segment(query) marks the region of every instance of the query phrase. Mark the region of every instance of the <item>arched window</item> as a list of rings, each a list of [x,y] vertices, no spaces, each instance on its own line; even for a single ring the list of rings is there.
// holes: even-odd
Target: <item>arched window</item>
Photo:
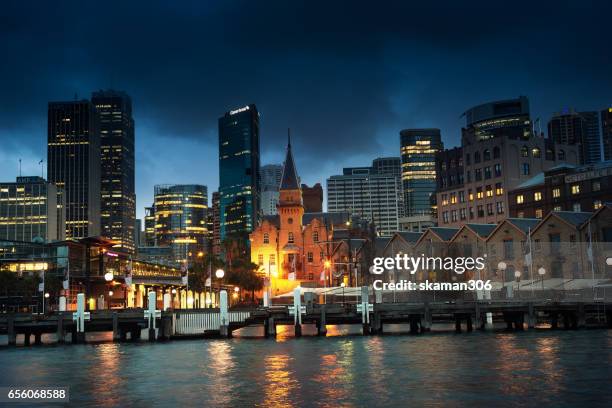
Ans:
[[[553,161],[554,159],[554,153],[552,149],[551,148],[547,148],[546,151],[546,155],[545,159],[548,160]]]
[[[529,150],[527,146],[523,146],[521,149],[521,157],[529,157]]]
[[[474,163],[480,163],[480,154],[478,151],[474,153]]]
[[[288,235],[288,243],[294,243],[294,237],[293,232],[289,232]]]
[[[269,244],[269,232],[268,234],[267,232],[263,234],[263,243],[265,244]]]
[[[500,148],[497,146],[496,145],[493,149],[493,158],[496,159],[500,157]]]
[[[491,159],[491,153],[489,149],[485,149],[483,153],[483,160],[486,161],[487,161]]]
[[[558,152],[558,160],[566,160],[566,155],[564,150],[562,149],[561,148]]]
[[[540,158],[541,156],[541,152],[539,148],[538,147],[534,147],[532,150],[532,156],[535,158]]]
[[[313,233],[313,242],[318,242],[319,240],[319,235],[318,230],[315,230]]]

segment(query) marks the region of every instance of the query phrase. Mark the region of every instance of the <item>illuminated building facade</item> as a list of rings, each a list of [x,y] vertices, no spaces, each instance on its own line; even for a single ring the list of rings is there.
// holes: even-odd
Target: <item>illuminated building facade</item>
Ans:
[[[100,138],[95,108],[93,104],[86,100],[65,102],[50,102],[48,106],[48,181],[56,185],[60,191],[62,205],[65,209],[66,223],[66,238],[73,239],[100,235]]]
[[[42,177],[18,177],[14,183],[0,183],[0,239],[6,240],[30,242],[34,240],[48,242],[65,239],[65,223],[63,207],[58,205],[58,193],[55,185],[47,182]]]
[[[145,207],[144,230],[144,246],[155,246],[155,206]]]
[[[156,185],[154,193],[155,207],[155,229],[156,245],[161,247],[166,246],[172,247],[173,261],[178,262],[195,259],[200,252],[206,252],[208,235],[207,220],[208,201],[207,196],[207,187],[202,185]]]
[[[251,260],[260,267],[260,272],[271,279],[273,294],[283,293],[304,281],[324,286],[325,280],[321,280],[322,271],[327,271],[327,278],[330,279],[332,256],[337,253],[336,249],[343,239],[339,235],[344,231],[344,238],[352,236],[346,232],[350,229],[353,238],[358,238],[368,228],[366,223],[350,216],[347,212],[327,213],[305,213],[301,188],[291,149],[289,143],[283,170],[277,215],[264,217],[256,229],[250,234],[251,250]]]
[[[259,114],[255,105],[251,104],[228,112],[219,119],[219,172],[220,184],[219,188],[220,212],[220,236],[221,242],[228,236],[239,236],[250,233],[257,224],[260,213],[260,196],[261,190],[259,124]]]
[[[437,200],[438,227],[461,226],[466,223],[499,223],[508,217],[508,191],[534,176],[561,163],[577,164],[579,160],[578,146],[558,144],[542,135],[534,135],[529,114],[529,106],[526,96],[515,99],[488,103],[471,109],[466,112],[466,127],[462,129],[462,147],[440,152],[437,157]]]
[[[399,177],[389,174],[378,174],[373,167],[356,167],[352,168],[343,168],[343,175],[335,175],[327,178],[327,205],[329,213],[346,212],[364,219],[372,221],[375,225],[377,233],[381,236],[390,236],[399,229],[400,202],[401,190]]]
[[[132,115],[132,105],[131,98],[124,92],[108,90],[94,92],[92,96],[92,103],[97,109],[101,148],[101,235],[116,242],[115,247],[120,248],[130,253],[134,252],[137,245],[134,228],[136,212],[135,207],[135,145],[134,122]]]
[[[212,197],[212,248],[213,254],[217,256],[221,254],[221,246],[220,223],[220,211],[219,192],[213,192]]]
[[[428,225],[433,224],[433,210],[431,202],[436,189],[436,178],[435,157],[436,153],[443,149],[443,146],[439,129],[430,128],[426,129],[404,129],[400,133],[401,175],[403,202],[403,212],[400,223],[410,230],[415,226]]]

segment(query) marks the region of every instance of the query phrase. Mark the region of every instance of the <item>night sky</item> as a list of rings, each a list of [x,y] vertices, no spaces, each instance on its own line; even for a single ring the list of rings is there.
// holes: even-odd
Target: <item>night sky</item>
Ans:
[[[47,101],[91,97],[91,91],[110,87],[128,92],[132,96],[136,123],[136,172],[138,217],[142,216],[144,206],[151,204],[154,183],[200,183],[209,186],[209,194],[218,187],[217,119],[228,110],[255,102],[261,113],[262,164],[283,161],[287,127],[291,127],[296,165],[304,183],[320,182],[349,165],[369,165],[374,157],[399,154],[399,129],[414,127],[440,127],[446,147],[458,145],[463,111],[478,103],[524,95],[530,98],[532,116],[548,120],[552,113],[571,106],[581,110],[599,110],[612,105],[612,47],[610,42],[611,2],[542,2],[536,1],[434,2],[430,5],[408,6],[409,2],[340,2],[252,1],[122,2],[7,1],[0,9],[0,181],[10,181],[17,175],[19,157],[23,159],[23,175],[40,175],[39,159],[46,159]]]

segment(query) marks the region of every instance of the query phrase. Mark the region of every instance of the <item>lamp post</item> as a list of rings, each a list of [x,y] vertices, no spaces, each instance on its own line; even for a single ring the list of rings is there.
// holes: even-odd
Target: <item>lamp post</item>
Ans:
[[[519,298],[520,296],[520,284],[521,272],[518,270],[517,269],[514,273],[515,279],[516,277],[517,285],[517,292]]]
[[[223,269],[217,269],[215,273],[216,278],[220,280],[224,278],[225,273]],[[221,287],[221,283],[220,281],[218,286],[219,288],[219,293],[220,295]]]
[[[345,302],[345,282],[343,282],[345,281],[341,282],[342,292],[342,304],[344,308]]]
[[[546,272],[545,268],[544,267],[540,267],[538,270],[538,274],[539,274],[541,279],[542,291],[544,291],[544,285],[543,280],[544,282],[544,276]]]
[[[504,283],[504,287],[505,285],[505,271],[507,267],[507,265],[504,261],[500,261],[497,266],[500,271],[501,271],[502,275],[502,280]]]

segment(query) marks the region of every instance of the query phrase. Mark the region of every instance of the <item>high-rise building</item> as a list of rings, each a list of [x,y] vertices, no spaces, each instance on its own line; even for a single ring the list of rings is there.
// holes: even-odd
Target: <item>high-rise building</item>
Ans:
[[[200,252],[206,252],[208,233],[206,220],[208,207],[207,187],[202,185],[156,185],[154,193],[155,206],[155,226],[156,246],[172,246],[173,259],[176,263],[185,260],[194,261]]]
[[[111,239],[116,242],[115,247],[121,248],[130,253],[134,252],[138,244],[135,238],[136,199],[135,194],[135,137],[131,98],[125,92],[110,90],[103,90],[92,93],[92,103],[96,108],[99,120],[99,126],[101,149],[101,235]]]
[[[17,177],[16,182],[0,183],[0,239],[5,240],[30,242],[36,240],[41,240],[46,242],[64,240],[66,232],[64,214],[64,208],[58,204],[58,192],[56,186],[40,177]]]
[[[603,151],[604,161],[612,160],[612,107],[609,108],[601,111],[601,123],[602,131]]]
[[[212,233],[212,246],[213,254],[216,256],[220,255],[221,251],[220,218],[220,211],[219,192],[213,192],[212,197],[212,226],[213,224]]]
[[[100,235],[100,137],[98,129],[96,109],[93,104],[87,100],[65,102],[50,102],[48,106],[48,181],[56,185],[61,192],[61,203],[65,207],[66,225],[66,238],[75,239]]]
[[[601,161],[601,145],[599,129],[599,122],[598,113],[594,111],[590,112],[577,112],[571,108],[566,111],[561,112],[554,115],[548,123],[548,135],[555,143],[571,145],[579,145],[580,161],[582,163],[589,164]]]
[[[399,210],[401,190],[399,177],[389,174],[378,174],[373,167],[354,167],[352,168],[343,168],[343,175],[334,175],[327,179],[327,205],[329,213],[347,212],[353,215],[373,222],[379,235],[388,237],[399,229]]]
[[[269,164],[261,167],[261,207],[263,216],[277,214],[277,206],[279,199],[279,189],[282,173],[283,165]]]
[[[403,193],[404,217],[417,217],[428,216],[432,214],[431,197],[435,193],[436,183],[435,154],[444,148],[439,129],[405,129],[400,132],[401,146],[401,172]]]
[[[136,245],[136,247],[143,246],[144,246],[144,234],[142,230],[142,220],[140,219],[135,219],[134,233],[134,237]]]
[[[301,184],[302,195],[303,201],[304,211],[307,213],[319,213],[323,211],[323,191],[322,187],[320,183],[317,183],[311,187],[310,187],[305,184]]]
[[[253,229],[257,223],[260,215],[260,198],[261,188],[259,140],[259,114],[255,105],[251,104],[228,112],[219,119],[219,172],[220,184],[219,188],[220,212],[220,239],[224,240],[228,235],[246,237]]]
[[[150,207],[145,207],[144,232],[144,245],[149,247],[156,246],[155,242],[155,210],[154,205]]]
[[[373,160],[372,167],[377,174],[389,174],[398,177],[400,181],[400,189],[401,187],[399,202],[399,217],[402,218],[405,216],[405,209],[403,187],[401,180],[402,172],[402,166],[401,157],[381,157]]]
[[[462,129],[462,147],[440,152],[436,160],[437,184],[437,203],[438,227],[460,226],[466,223],[499,223],[508,217],[508,192],[531,177],[561,163],[570,163],[577,164],[579,159],[578,147],[556,143],[552,140],[533,134],[527,97],[521,97],[516,99],[487,103],[468,110],[465,114],[466,120],[466,127]]]

